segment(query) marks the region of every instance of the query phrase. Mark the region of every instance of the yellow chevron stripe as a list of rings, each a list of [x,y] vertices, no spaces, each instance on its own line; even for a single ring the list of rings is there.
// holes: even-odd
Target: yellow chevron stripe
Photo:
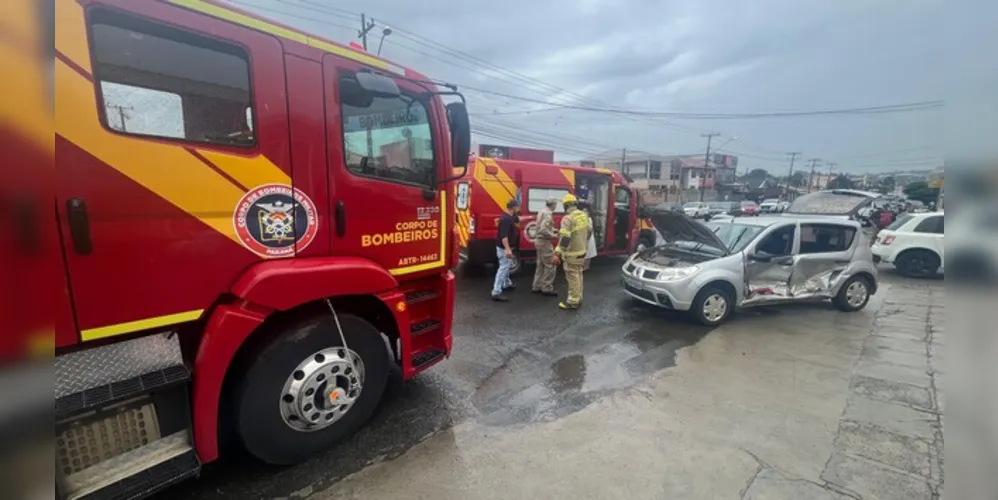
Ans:
[[[575,186],[575,171],[570,169],[559,169],[562,174],[568,181],[570,186],[570,190],[574,192]]]
[[[216,166],[245,187],[250,188],[261,185],[271,183],[290,185],[292,180],[285,172],[271,162],[266,156],[260,155],[247,157],[207,150],[199,149],[197,151]]]
[[[90,71],[92,67],[90,57],[86,22],[83,7],[77,2],[73,0],[56,0],[56,16],[55,45],[60,52],[80,67]]]
[[[474,176],[478,183],[501,210],[505,210],[506,204],[515,194],[517,187],[514,182],[507,174],[504,169],[497,164],[494,159],[488,158],[477,158],[474,170]],[[495,167],[499,172],[495,175],[488,174],[485,170],[487,166]]]

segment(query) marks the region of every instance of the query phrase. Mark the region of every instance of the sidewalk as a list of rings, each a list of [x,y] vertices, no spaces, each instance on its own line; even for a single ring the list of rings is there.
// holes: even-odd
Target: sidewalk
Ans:
[[[851,379],[849,400],[840,422],[834,452],[821,477],[830,484],[858,498],[936,499],[942,496],[943,472],[943,360],[941,351],[945,342],[943,291],[941,286],[914,282],[906,285],[894,285],[875,319],[873,332],[866,340]]]

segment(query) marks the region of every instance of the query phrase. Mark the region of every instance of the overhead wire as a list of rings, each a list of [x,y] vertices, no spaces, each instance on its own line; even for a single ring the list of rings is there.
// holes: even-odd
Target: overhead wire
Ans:
[[[535,99],[524,96],[495,91],[465,84],[459,84],[461,88],[478,93],[482,98],[499,97],[527,103],[542,104],[547,108],[493,112],[491,116],[540,113],[559,110],[571,110],[611,114],[630,119],[637,119],[658,125],[663,125],[689,133],[695,130],[665,119],[713,120],[755,119],[842,115],[868,115],[922,111],[942,106],[943,101],[927,101],[898,104],[837,109],[790,111],[729,113],[679,112],[623,109],[500,66],[432,40],[388,21],[394,33],[407,40],[467,64],[460,64],[390,39],[390,44],[464,70],[482,74],[481,68],[486,69],[494,80],[515,81],[528,84],[523,86],[526,90],[542,93],[536,89],[543,89],[559,95],[555,97],[569,102],[558,102],[546,99]],[[296,7],[342,19],[356,20],[360,14],[336,7],[307,0],[274,0],[280,4]],[[232,3],[244,3],[254,8],[295,18],[355,31],[352,27],[324,21],[239,0]],[[778,159],[740,153],[745,156],[774,161]],[[473,113],[478,117],[486,117],[490,113]],[[749,143],[731,137],[747,146],[754,147]],[[753,147],[762,151],[773,152],[767,148]]]

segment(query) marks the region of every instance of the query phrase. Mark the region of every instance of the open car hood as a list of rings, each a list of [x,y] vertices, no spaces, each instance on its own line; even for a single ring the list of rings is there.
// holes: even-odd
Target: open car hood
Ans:
[[[847,189],[837,189],[814,192],[800,196],[794,200],[784,213],[791,214],[829,216],[850,216],[855,214],[864,207],[870,205],[874,200],[884,197],[879,193]]]
[[[726,255],[730,252],[727,246],[705,225],[692,219],[681,212],[657,212],[649,215],[650,220],[663,239],[668,242],[685,241],[699,243],[719,249]]]

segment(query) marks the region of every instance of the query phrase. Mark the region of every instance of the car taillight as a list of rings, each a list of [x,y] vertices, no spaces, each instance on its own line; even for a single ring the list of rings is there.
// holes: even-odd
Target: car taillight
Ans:
[[[880,238],[880,244],[883,245],[889,245],[895,240],[895,236],[893,235],[885,235]]]

